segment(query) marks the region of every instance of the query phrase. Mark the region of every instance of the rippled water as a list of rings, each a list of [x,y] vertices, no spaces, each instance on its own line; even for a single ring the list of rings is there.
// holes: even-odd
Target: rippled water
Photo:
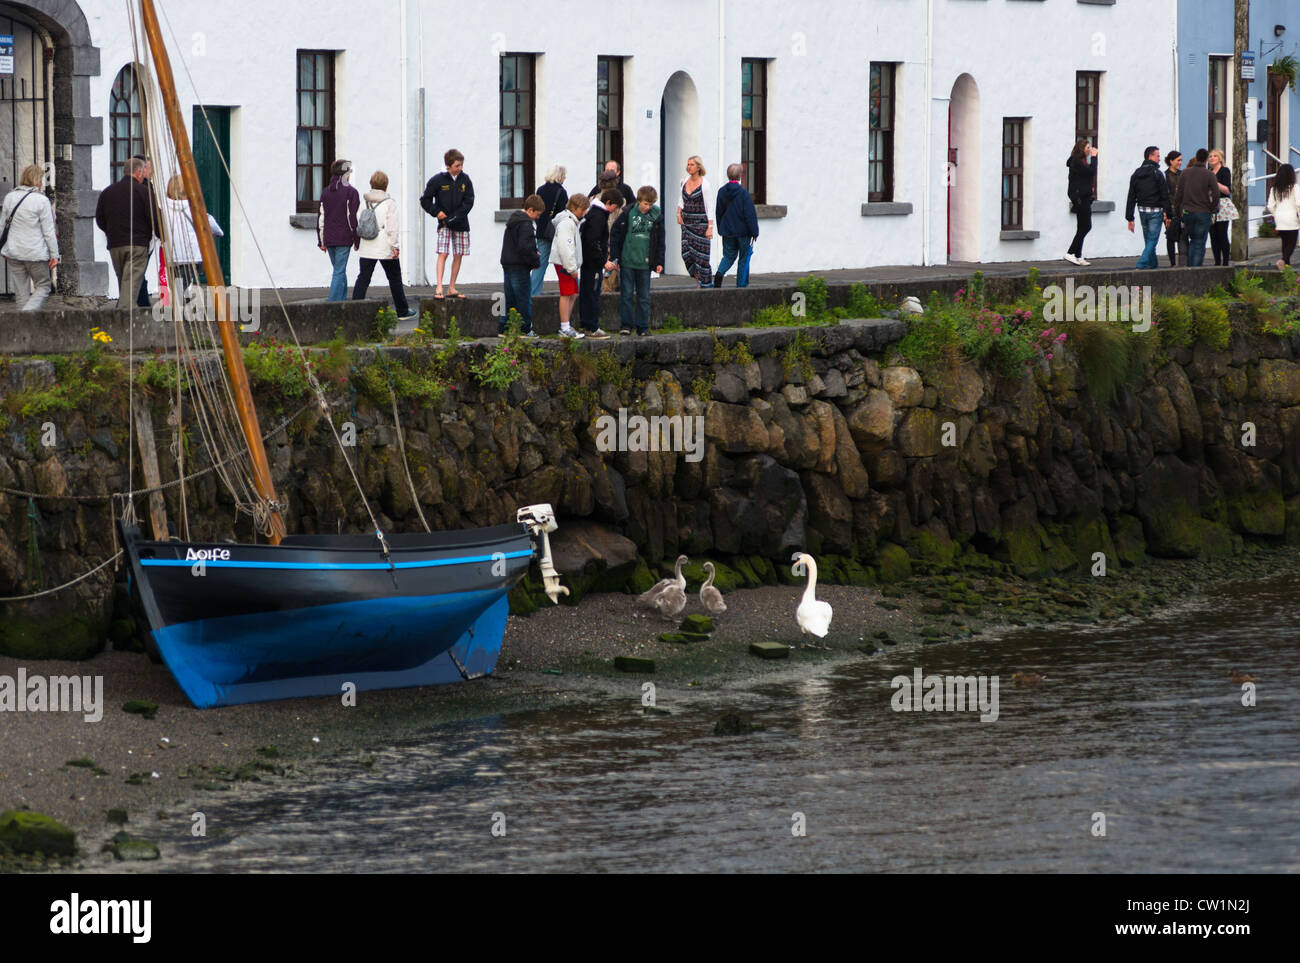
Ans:
[[[227,836],[176,843],[157,869],[165,871],[1121,871],[1300,871],[1300,647],[1297,643],[1297,579],[1226,585],[1208,600],[1139,624],[1054,634],[1036,632],[886,653],[848,663],[791,669],[784,681],[704,693],[658,692],[669,716],[645,716],[639,709],[639,679],[626,681],[627,698],[583,708],[513,714],[431,729],[422,741],[377,752],[374,770],[348,769],[319,784],[276,787],[260,795],[207,806],[209,825],[226,826]],[[1000,718],[983,724],[976,713],[894,712],[890,679],[919,666],[929,673],[1000,675]],[[722,709],[752,712],[766,730],[746,736],[715,737],[712,728]],[[1258,676],[1258,706],[1244,709],[1232,667]],[[1040,686],[1016,687],[1009,677],[1019,668],[1048,676]],[[1106,813],[1106,838],[1090,833],[1094,812]],[[804,813],[806,837],[792,836],[792,813]],[[493,813],[505,814],[505,836],[492,836]]]

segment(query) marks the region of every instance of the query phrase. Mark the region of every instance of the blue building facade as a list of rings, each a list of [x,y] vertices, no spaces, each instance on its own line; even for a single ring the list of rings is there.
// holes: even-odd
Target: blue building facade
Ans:
[[[1236,110],[1234,81],[1242,66],[1234,61],[1233,0],[1178,0],[1177,55],[1178,66],[1178,149],[1189,156],[1201,147],[1222,149],[1230,166],[1232,159],[1232,115]],[[1270,66],[1287,56],[1300,61],[1300,3],[1295,0],[1251,0],[1248,50],[1254,53],[1255,80],[1249,81],[1247,115],[1247,137],[1252,179],[1272,172],[1278,163],[1267,156],[1266,149],[1293,166],[1300,166],[1300,97]],[[1249,186],[1248,197],[1254,219],[1266,201],[1268,180],[1260,179]],[[1255,235],[1259,221],[1251,221],[1250,233]]]

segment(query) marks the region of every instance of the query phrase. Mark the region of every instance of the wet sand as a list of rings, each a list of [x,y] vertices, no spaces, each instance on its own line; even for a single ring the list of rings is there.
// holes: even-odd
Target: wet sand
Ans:
[[[711,640],[683,645],[658,641],[659,633],[675,631],[678,624],[637,610],[633,595],[589,595],[577,606],[546,607],[526,618],[510,617],[496,675],[458,685],[359,693],[354,708],[335,698],[316,698],[203,710],[193,709],[164,667],[138,653],[108,652],[84,662],[32,662],[0,656],[0,675],[16,676],[19,668],[44,675],[103,675],[103,720],[87,723],[79,712],[0,713],[0,810],[26,805],[76,829],[81,852],[91,854],[120,827],[107,822],[108,809],[127,809],[127,831],[137,832],[162,813],[184,820],[201,794],[240,782],[302,778],[319,765],[387,745],[451,720],[600,699],[636,689],[645,678],[669,686],[700,686],[705,691],[780,673],[807,662],[864,657],[886,645],[949,642],[977,633],[995,634],[1014,624],[1048,624],[1139,616],[1163,605],[1187,600],[1201,585],[1230,578],[1256,578],[1300,568],[1300,551],[1282,548],[1215,562],[1157,562],[1102,584],[1084,579],[1034,581],[966,574],[914,578],[900,588],[818,586],[817,595],[835,608],[831,632],[824,641],[801,637],[793,616],[803,588],[785,585],[731,592]],[[977,615],[955,611],[941,600],[959,580],[987,600]],[[611,660],[621,654],[654,659],[655,675],[628,675],[614,671]],[[789,660],[762,660],[747,653],[754,640],[793,644]],[[123,703],[147,699],[160,707],[152,720],[122,710]],[[704,612],[693,595],[684,614]],[[66,765],[79,758],[92,761],[95,768]]]

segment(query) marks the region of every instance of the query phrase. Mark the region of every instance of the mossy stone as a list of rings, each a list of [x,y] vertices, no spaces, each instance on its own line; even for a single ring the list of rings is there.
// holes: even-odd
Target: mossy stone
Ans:
[[[713,621],[707,616],[699,614],[692,614],[684,617],[680,625],[681,632],[707,634],[713,632],[715,628]]]
[[[748,557],[751,568],[763,584],[776,584],[778,579],[776,566],[768,559],[758,555]]]
[[[113,808],[106,811],[106,820],[109,824],[124,825],[128,822],[128,814],[126,808]]]
[[[1024,578],[1037,577],[1050,574],[1050,568],[1042,550],[1043,539],[1041,526],[1036,526],[1006,530],[1003,544],[1009,565],[1014,573]]]
[[[877,551],[875,567],[880,581],[884,583],[899,582],[912,576],[912,560],[905,549],[895,544],[886,542],[880,545]]]
[[[139,714],[145,719],[150,720],[155,718],[158,710],[158,704],[149,700],[138,699],[129,701],[122,705],[122,710],[127,713],[132,714]]]
[[[1230,529],[1227,525],[1202,519],[1201,525],[1202,533],[1202,555],[1209,558],[1228,557],[1241,553],[1243,546],[1243,539]]]
[[[134,619],[115,619],[109,626],[109,635],[115,651],[144,651],[143,644],[137,633],[137,628]]]
[[[754,642],[749,645],[749,652],[761,658],[770,659],[783,659],[789,657],[789,646],[781,643],[771,642]]]
[[[1283,535],[1285,530],[1286,510],[1282,494],[1278,489],[1263,491],[1248,491],[1227,501],[1228,520],[1233,530],[1244,534],[1278,536]]]
[[[959,546],[945,535],[941,538],[930,531],[921,530],[916,533],[915,542],[919,558],[947,569],[953,565],[958,555]]]
[[[40,853],[46,856],[74,856],[76,852],[76,839],[74,831],[43,813],[21,810],[7,810],[0,814],[0,844],[5,844],[13,853],[28,854]]]
[[[158,846],[150,840],[132,838],[126,840],[118,841],[113,844],[113,855],[117,860],[126,861],[152,861],[160,858],[160,852]]]
[[[625,656],[616,656],[614,660],[614,668],[619,671],[633,673],[654,673],[656,668],[653,660],[641,657]]]
[[[1122,564],[1132,567],[1142,564],[1146,559],[1146,543],[1141,521],[1133,515],[1121,514],[1116,517],[1114,523],[1113,539],[1116,555]]]
[[[658,581],[644,559],[638,559],[637,565],[632,574],[628,577],[625,589],[629,593],[638,595],[651,589]]]
[[[763,584],[763,580],[753,568],[748,558],[742,557],[737,557],[732,560],[732,566],[737,575],[743,580],[744,587],[751,588],[757,588]]]
[[[4,616],[0,618],[0,655],[8,655],[20,660],[35,659],[48,659],[74,661],[90,658],[104,649],[108,626],[106,621],[102,624],[92,624],[83,615],[73,614],[60,615],[57,611],[28,612],[16,602],[5,606]]]
[[[861,587],[875,585],[875,574],[873,570],[864,566],[855,559],[845,559],[843,565],[845,584]]]
[[[1285,501],[1285,529],[1284,534],[1286,545],[1300,545],[1300,495],[1295,495]]]

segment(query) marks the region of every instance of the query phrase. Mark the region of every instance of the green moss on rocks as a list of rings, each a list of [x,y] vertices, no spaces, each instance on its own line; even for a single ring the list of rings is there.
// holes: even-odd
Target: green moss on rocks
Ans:
[[[879,580],[883,583],[892,583],[904,580],[912,576],[912,565],[910,557],[905,549],[893,543],[882,543],[876,552],[875,567]]]
[[[1042,550],[1046,535],[1041,526],[1037,525],[1031,527],[1023,527],[1009,530],[1004,533],[1003,550],[1006,560],[1016,575],[1026,578],[1040,577],[1051,574],[1051,568]]]
[[[158,710],[158,704],[149,700],[138,699],[129,701],[122,705],[122,710],[127,713],[141,715],[144,719],[151,720],[155,718]]]
[[[715,574],[714,586],[724,593],[727,593],[747,586],[743,576],[729,565],[714,561]],[[703,561],[692,561],[683,566],[682,573],[687,582],[687,593],[696,593],[708,577],[703,568]],[[671,569],[666,577],[671,577],[672,573]]]
[[[539,605],[531,593],[527,584],[527,578],[517,583],[507,594],[510,615],[526,616],[537,610]]]
[[[755,554],[747,559],[753,571],[759,577],[761,584],[777,584],[778,580],[776,567],[771,560]]]
[[[1186,501],[1175,501],[1160,506],[1148,512],[1144,519],[1144,531],[1151,554],[1164,557],[1194,558],[1200,556],[1202,545],[1202,518]]]
[[[1244,541],[1227,526],[1221,523],[1202,519],[1201,524],[1201,541],[1202,555],[1210,558],[1231,556],[1241,553]]]
[[[72,830],[43,813],[21,810],[6,810],[0,817],[0,844],[7,846],[13,853],[24,854],[40,853],[46,856],[74,856],[76,852],[76,836]]]
[[[1285,529],[1284,534],[1286,543],[1290,545],[1300,545],[1300,495],[1295,495],[1285,501]]]
[[[647,563],[642,559],[638,558],[637,564],[631,576],[629,576],[625,584],[624,590],[632,594],[641,594],[654,586],[658,580],[651,571]]]
[[[84,660],[104,650],[107,624],[94,624],[82,614],[67,614],[62,616],[46,611],[29,613],[16,603],[0,604],[0,654],[20,659]]]
[[[1277,490],[1248,491],[1227,500],[1228,522],[1235,531],[1253,535],[1281,536],[1285,533],[1286,509],[1281,492]]]
[[[1132,567],[1142,564],[1146,559],[1146,545],[1141,521],[1133,515],[1121,514],[1114,521],[1113,541],[1116,555],[1123,565]]]
[[[680,624],[680,631],[688,633],[700,633],[705,634],[712,633],[715,627],[711,618],[700,614],[692,614],[685,617]]]
[[[920,530],[916,532],[915,543],[918,555],[921,559],[945,568],[951,567],[955,563],[960,547],[946,535],[939,537],[929,531]]]

